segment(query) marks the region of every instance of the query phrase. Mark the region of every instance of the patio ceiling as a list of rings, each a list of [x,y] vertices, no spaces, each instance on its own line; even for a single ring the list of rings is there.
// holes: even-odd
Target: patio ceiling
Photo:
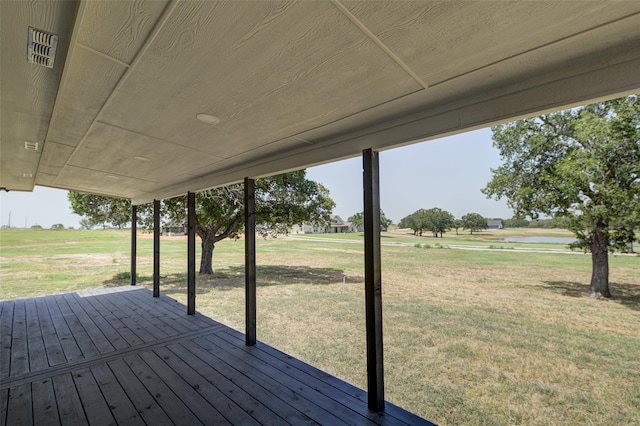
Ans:
[[[39,185],[128,198],[140,203],[280,172],[359,155],[364,148],[385,149],[640,90],[640,1],[512,2],[425,1],[411,2],[321,1],[310,2],[99,1],[1,1],[1,41],[0,188],[28,191]],[[27,44],[29,26],[59,36],[53,69],[27,62]],[[218,124],[208,124],[195,119],[200,112],[218,117]],[[25,149],[25,141],[38,143],[37,149]]]

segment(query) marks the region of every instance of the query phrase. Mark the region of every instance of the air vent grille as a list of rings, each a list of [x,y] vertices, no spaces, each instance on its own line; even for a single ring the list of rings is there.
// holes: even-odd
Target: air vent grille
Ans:
[[[29,37],[28,56],[29,62],[41,65],[49,68],[53,68],[58,39],[57,35],[52,34],[29,27]]]
[[[37,151],[39,147],[39,142],[25,141],[25,149],[28,150]]]

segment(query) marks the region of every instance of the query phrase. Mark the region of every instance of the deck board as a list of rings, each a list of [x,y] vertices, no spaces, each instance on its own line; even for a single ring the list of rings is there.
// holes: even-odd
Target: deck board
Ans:
[[[342,425],[426,425],[430,423],[391,404],[383,414],[367,410],[366,392],[260,342],[252,347],[245,346],[243,335],[201,314],[186,316],[186,307],[164,295],[154,299],[149,289],[127,286],[15,301],[0,302],[0,355],[2,359],[0,390],[0,425],[59,424],[121,425],[166,424],[308,425],[319,424]]]
[[[91,367],[91,371],[95,378],[109,406],[117,424],[129,425],[133,426],[145,424],[131,401],[107,364],[103,363]]]
[[[55,332],[67,362],[84,358],[82,352],[70,330],[61,312],[57,303],[53,297],[46,297],[45,300]]]
[[[32,418],[32,405],[31,384],[23,384],[10,389],[8,397],[7,422],[6,425],[16,425],[29,424],[33,423]]]
[[[46,303],[45,298],[36,298],[35,302],[37,309],[37,313],[42,334],[49,366],[53,366],[66,363],[65,355],[57,335]]]
[[[59,425],[60,421],[58,413],[52,379],[48,378],[49,379],[34,381],[32,384],[32,397],[35,402],[33,406],[33,422],[37,425]]]
[[[25,301],[16,301],[14,308],[12,329],[11,334],[11,360],[10,375],[17,375],[29,371],[28,346],[27,348],[28,342],[26,330],[26,310]]]
[[[104,323],[100,320],[101,316],[95,317],[89,316],[85,310],[71,294],[64,294],[59,300],[64,301],[83,328],[93,344],[100,354],[102,354],[114,351],[115,348],[108,337],[103,332]],[[110,330],[106,329],[108,333]]]
[[[109,366],[120,384],[137,411],[146,424],[151,425],[159,425],[172,424],[171,420],[157,402],[123,360],[118,360],[109,362]]]
[[[4,379],[10,375],[10,364],[11,360],[12,338],[13,312],[15,304],[13,301],[2,302],[2,309],[0,312],[0,359],[4,360],[0,364],[0,378]]]
[[[88,424],[80,398],[70,373],[68,373],[52,377],[57,407],[60,418],[61,425],[75,425]]]
[[[48,367],[48,363],[46,351],[38,316],[36,315],[28,315],[26,326],[29,366],[29,371],[44,369]],[[25,309],[29,312],[37,312],[37,308],[34,299],[29,299],[25,301]]]
[[[0,390],[0,425],[6,425],[7,410],[8,406],[9,390],[7,389],[2,389],[4,390]]]

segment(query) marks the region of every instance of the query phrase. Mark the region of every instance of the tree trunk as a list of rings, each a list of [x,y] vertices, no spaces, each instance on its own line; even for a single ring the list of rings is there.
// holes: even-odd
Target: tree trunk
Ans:
[[[213,252],[215,247],[214,236],[216,236],[212,233],[206,232],[203,237],[201,245],[202,249],[200,269],[198,274],[206,274],[213,275],[212,262]]]
[[[590,249],[592,254],[592,274],[590,288],[590,293],[591,297],[599,298],[602,297],[610,298],[611,294],[609,290],[609,276],[608,253],[608,238],[603,224],[597,223],[594,230],[590,245]]]

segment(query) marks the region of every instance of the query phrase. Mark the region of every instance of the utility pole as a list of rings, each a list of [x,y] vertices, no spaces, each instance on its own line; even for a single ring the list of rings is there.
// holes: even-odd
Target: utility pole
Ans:
[[[8,226],[9,230],[11,227],[11,211],[9,211]]]

